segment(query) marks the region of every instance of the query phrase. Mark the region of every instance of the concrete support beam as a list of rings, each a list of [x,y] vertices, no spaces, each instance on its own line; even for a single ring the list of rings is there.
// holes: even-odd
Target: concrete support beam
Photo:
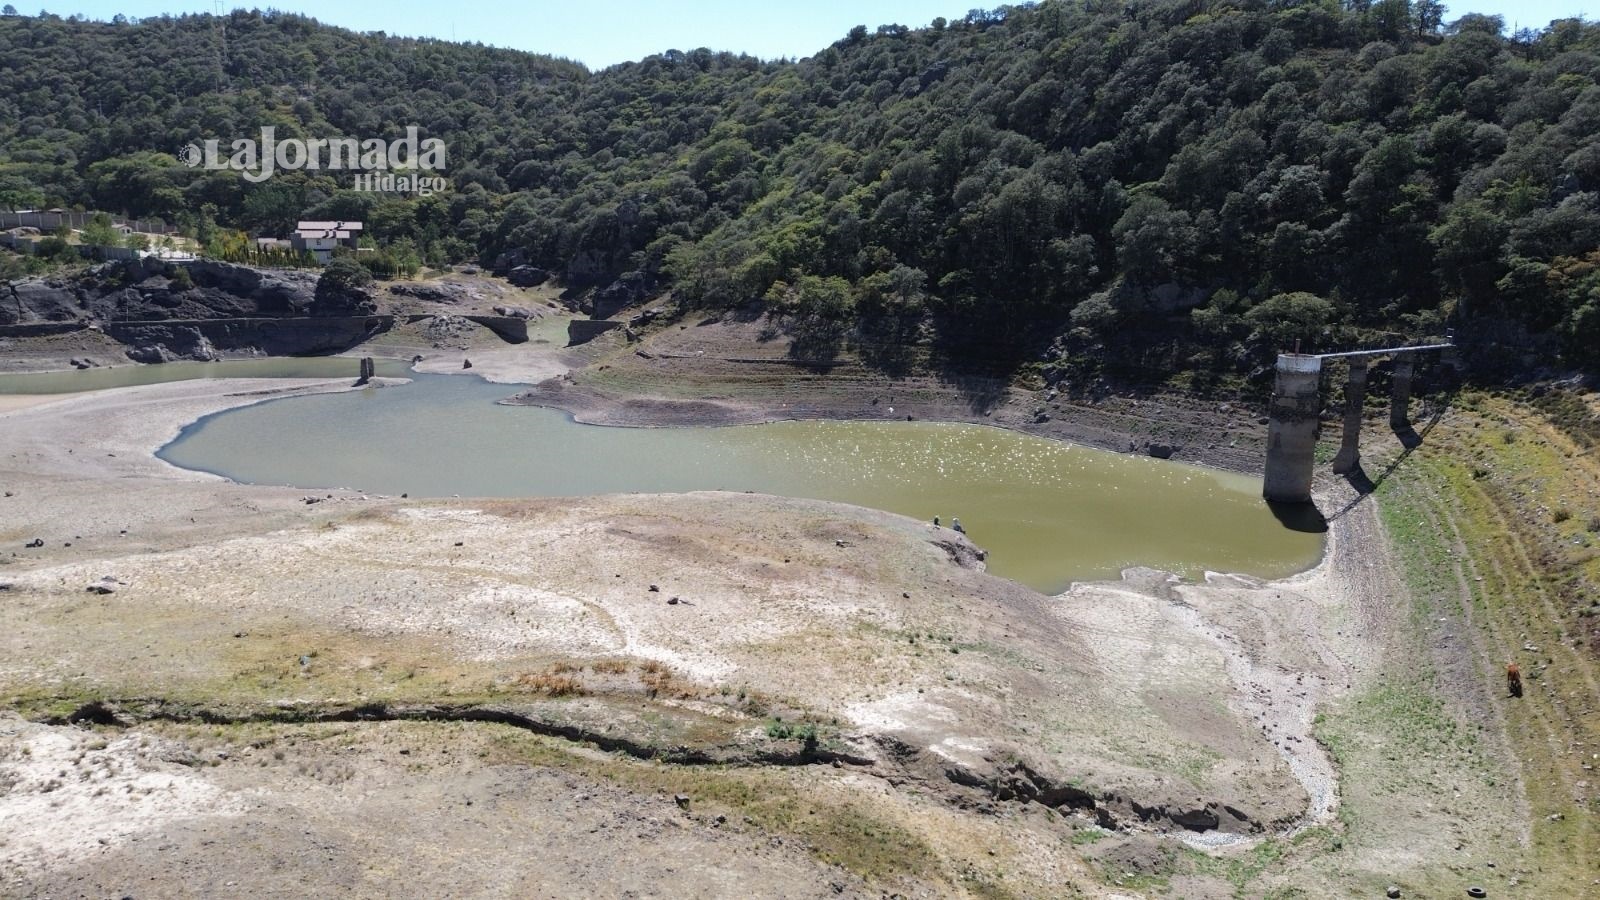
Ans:
[[[1318,356],[1295,354],[1280,354],[1277,361],[1274,393],[1269,410],[1269,430],[1263,494],[1267,501],[1285,503],[1307,503],[1311,501],[1315,446],[1319,430],[1321,360]]]
[[[1391,387],[1390,425],[1394,431],[1403,431],[1410,428],[1409,415],[1409,408],[1414,370],[1414,364],[1410,355],[1400,354],[1394,357]]]
[[[1359,446],[1368,373],[1368,361],[1364,358],[1350,358],[1348,379],[1345,386],[1343,431],[1340,449],[1333,462],[1333,471],[1337,474],[1346,474],[1357,470],[1360,461]]]
[[[372,357],[364,357],[360,359],[359,375],[357,384],[367,384],[375,375],[375,363]]]

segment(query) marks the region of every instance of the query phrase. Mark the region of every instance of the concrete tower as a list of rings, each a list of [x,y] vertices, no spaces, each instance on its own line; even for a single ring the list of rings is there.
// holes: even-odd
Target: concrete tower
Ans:
[[[1309,503],[1311,499],[1315,447],[1319,431],[1321,358],[1313,355],[1280,354],[1277,361],[1275,387],[1269,411],[1269,430],[1263,494],[1268,501],[1287,503]]]

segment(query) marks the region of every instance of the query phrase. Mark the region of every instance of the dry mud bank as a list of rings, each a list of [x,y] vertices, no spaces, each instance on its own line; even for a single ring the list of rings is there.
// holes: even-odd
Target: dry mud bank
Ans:
[[[563,377],[541,381],[507,403],[561,408],[582,422],[607,425],[666,426],[746,424],[787,419],[914,419],[988,424],[1117,451],[1158,454],[1238,471],[1258,471],[1264,456],[1266,429],[1258,411],[1238,404],[1204,401],[1182,391],[1146,390],[1118,393],[1103,384],[1060,385],[1060,390],[1021,391],[1000,379],[927,373],[925,364],[906,377],[890,377],[847,351],[825,362],[802,362],[789,356],[787,338],[770,336],[767,322],[720,319],[694,324],[673,324],[637,334],[631,342],[620,330],[607,333],[578,350],[586,364]]]
[[[307,505],[304,491],[249,487],[171,468],[150,455],[188,420],[241,402],[345,384],[266,382],[164,384],[85,396],[0,415],[0,587],[0,768],[1,874],[8,894],[288,892],[313,882],[333,893],[381,894],[420,869],[452,893],[614,894],[652,883],[662,895],[737,896],[1170,894],[1199,897],[1292,888],[1312,897],[1428,883],[1437,862],[1404,832],[1347,848],[1340,795],[1383,773],[1341,771],[1318,737],[1319,716],[1380,682],[1391,668],[1390,638],[1408,628],[1373,507],[1364,503],[1336,522],[1322,566],[1282,583],[1221,576],[1186,585],[1149,571],[1047,597],[989,575],[964,539],[894,515],[834,504],[744,494],[632,495],[567,500],[418,502],[340,491]],[[1496,831],[1448,829],[1459,810],[1417,809],[1412,825],[1485,852]]]

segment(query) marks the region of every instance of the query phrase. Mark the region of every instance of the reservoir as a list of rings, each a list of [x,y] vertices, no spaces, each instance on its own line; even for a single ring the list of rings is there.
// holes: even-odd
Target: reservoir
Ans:
[[[192,424],[158,454],[168,462],[250,483],[350,489],[414,497],[572,496],[618,492],[747,491],[845,502],[950,524],[958,516],[973,542],[989,551],[989,571],[1053,594],[1074,580],[1113,578],[1127,566],[1144,565],[1195,578],[1209,570],[1278,577],[1313,566],[1321,552],[1321,536],[1285,527],[1262,500],[1260,479],[1179,463],[1101,451],[984,426],[922,422],[801,421],[719,428],[637,429],[580,425],[558,410],[496,405],[516,389],[470,377],[412,374],[412,385],[276,400],[219,413]]]

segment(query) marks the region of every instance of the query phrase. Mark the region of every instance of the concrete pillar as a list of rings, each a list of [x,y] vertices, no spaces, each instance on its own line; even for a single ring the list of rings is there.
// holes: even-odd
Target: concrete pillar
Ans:
[[[1294,354],[1280,354],[1277,361],[1274,393],[1269,410],[1269,431],[1263,495],[1269,502],[1306,503],[1311,501],[1315,446],[1319,429],[1321,359],[1317,356]]]
[[[1333,462],[1333,471],[1337,474],[1346,474],[1358,468],[1360,459],[1359,446],[1368,371],[1368,363],[1365,357],[1350,357],[1349,362],[1349,373],[1345,388],[1344,420],[1341,447]]]
[[[375,375],[375,363],[372,357],[363,357],[360,361],[358,384],[367,384]]]
[[[1412,358],[1407,354],[1397,354],[1394,359],[1392,376],[1391,391],[1390,425],[1393,430],[1401,431],[1410,428],[1408,409],[1411,393],[1414,368]]]

